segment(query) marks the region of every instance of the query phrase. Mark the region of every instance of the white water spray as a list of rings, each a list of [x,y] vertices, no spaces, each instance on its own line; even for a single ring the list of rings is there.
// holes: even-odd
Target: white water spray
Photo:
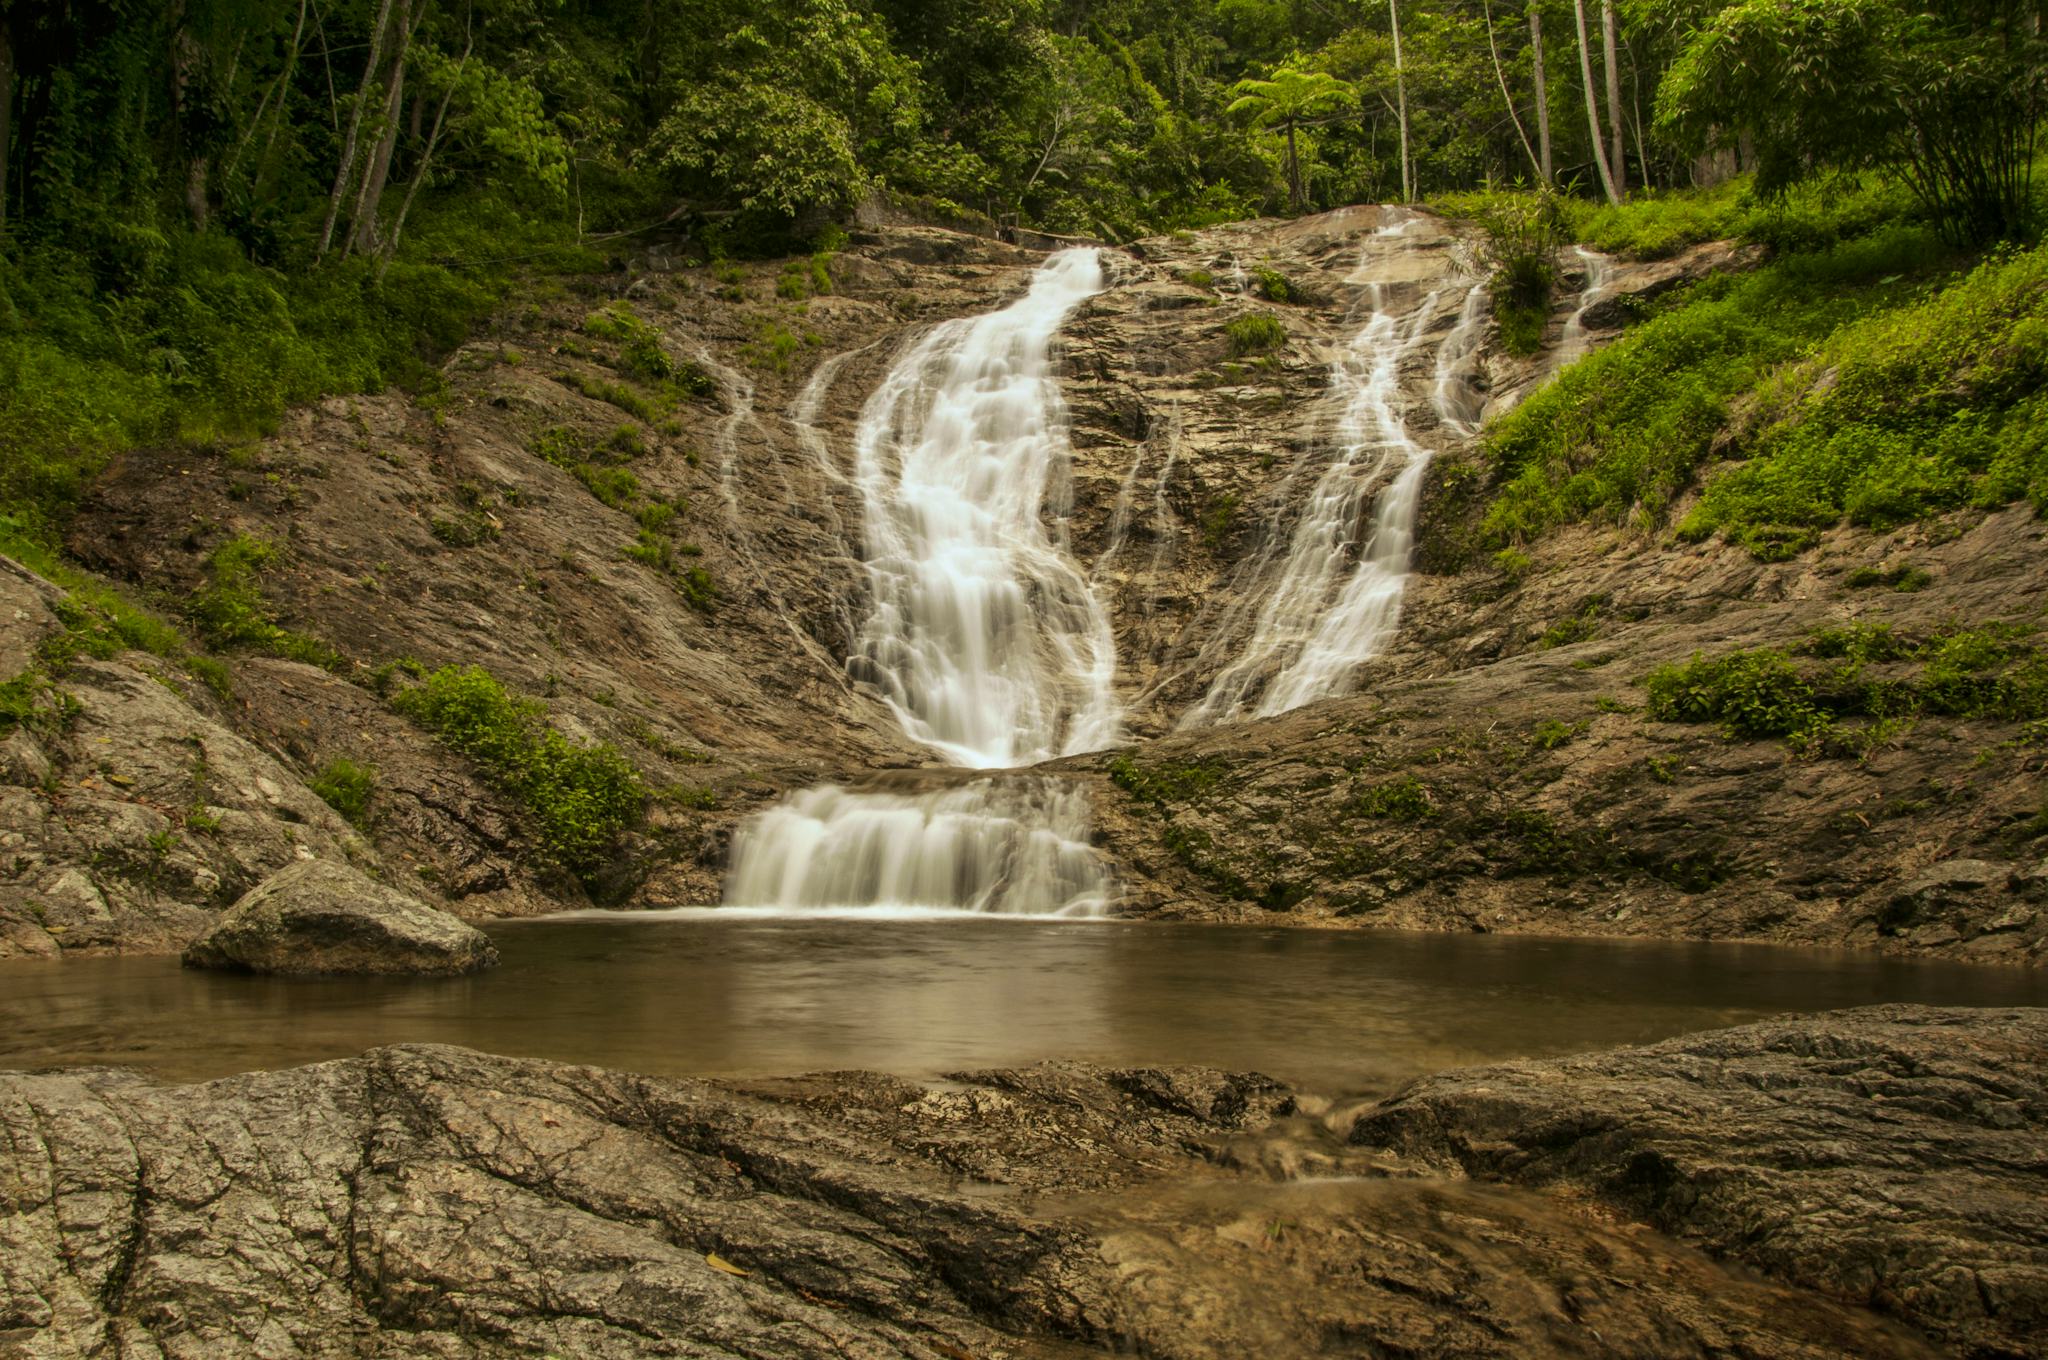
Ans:
[[[1438,348],[1432,403],[1442,425],[1457,437],[1468,438],[1478,432],[1486,399],[1473,382],[1485,321],[1489,287],[1483,280],[1469,288],[1457,325]]]
[[[1331,386],[1339,405],[1332,460],[1309,495],[1280,571],[1242,654],[1219,674],[1201,701],[1180,722],[1186,728],[1242,717],[1248,696],[1262,677],[1273,676],[1253,709],[1260,716],[1280,713],[1343,690],[1356,666],[1383,645],[1397,623],[1421,481],[1430,455],[1407,432],[1400,386],[1401,368],[1423,339],[1442,293],[1432,290],[1405,317],[1389,309],[1384,284],[1367,283],[1369,319],[1331,367]],[[1383,227],[1367,245],[1368,259],[1386,238],[1406,234],[1413,220],[1403,217]]]
[[[1105,910],[1109,884],[1089,840],[1086,793],[1064,780],[1015,776],[982,780],[932,793],[849,792],[831,784],[802,791],[742,828],[736,838],[725,898],[727,905],[819,910],[855,904],[885,909],[946,909],[1009,914],[1091,916]]]
[[[856,432],[853,483],[860,494],[872,608],[860,628],[849,671],[876,686],[909,735],[959,766],[1009,767],[1112,745],[1119,737],[1122,715],[1113,690],[1115,651],[1107,613],[1067,552],[1063,524],[1072,497],[1062,407],[1050,355],[1053,337],[1070,311],[1104,286],[1097,251],[1059,252],[1034,275],[1027,296],[994,314],[942,324],[908,346],[864,408]],[[724,898],[727,905],[803,912],[846,908],[1077,916],[1106,911],[1111,877],[1090,844],[1086,793],[1069,782],[1028,775],[998,775],[930,792],[849,791],[832,784],[800,792],[749,822],[736,837]],[[798,424],[816,428],[816,403],[799,402]],[[1123,503],[1134,493],[1136,461],[1123,486]]]
[[[1104,286],[1096,250],[1061,251],[1037,272],[1025,297],[996,313],[937,326],[904,353],[864,409],[856,436],[856,476],[864,501],[867,560],[873,603],[852,669],[878,687],[908,733],[960,765],[1008,767],[1105,747],[1119,739],[1120,713],[1112,687],[1116,656],[1107,613],[1057,538],[1046,531],[1046,515],[1064,520],[1070,491],[1062,404],[1049,356],[1052,338],[1068,312]]]
[[[1586,318],[1592,309],[1607,299],[1612,293],[1612,259],[1580,244],[1572,248],[1585,267],[1586,281],[1576,308],[1564,325],[1552,362],[1553,371],[1559,370],[1581,358],[1590,350],[1591,343],[1586,324]]]

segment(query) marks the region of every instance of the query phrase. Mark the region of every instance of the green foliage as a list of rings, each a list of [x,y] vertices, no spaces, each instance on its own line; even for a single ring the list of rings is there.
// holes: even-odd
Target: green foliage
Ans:
[[[361,764],[346,757],[336,757],[325,764],[308,783],[310,790],[351,824],[361,829],[367,827],[368,808],[377,788],[378,774],[373,766]]]
[[[1593,596],[1584,601],[1574,613],[1549,625],[1538,640],[1538,648],[1547,649],[1567,645],[1588,639],[1597,633],[1607,600],[1606,596]]]
[[[2038,6],[2006,0],[1969,0],[1937,6],[1905,0],[1744,0],[1726,7],[1689,35],[1657,98],[1659,123],[1688,148],[1743,145],[1757,163],[1757,188],[1767,196],[1831,171],[1889,170],[1909,185],[1951,241],[1981,242],[2025,232],[2036,216],[2031,169],[2048,100],[2048,50]]]
[[[1262,296],[1275,303],[1284,304],[1305,301],[1298,288],[1276,269],[1265,265],[1261,265],[1250,271],[1250,278]]]
[[[1486,234],[1486,252],[1491,271],[1489,289],[1503,345],[1512,353],[1528,355],[1540,348],[1556,277],[1556,255],[1566,241],[1566,219],[1557,195],[1548,191],[1526,194],[1497,196],[1478,215]]]
[[[272,655],[336,671],[346,670],[348,662],[326,642],[280,627],[261,591],[261,576],[278,562],[279,550],[266,540],[242,533],[222,542],[209,552],[204,564],[209,583],[193,594],[187,603],[187,614],[208,646],[215,650],[246,650]]]
[[[1785,654],[1768,648],[1708,658],[1697,652],[1687,664],[1661,666],[1647,677],[1647,715],[1652,719],[1683,722],[1719,722],[1728,737],[1794,736],[1807,733],[1825,721],[1815,704],[1813,689]]]
[[[1286,328],[1279,318],[1268,312],[1252,312],[1233,318],[1224,327],[1229,352],[1234,359],[1256,354],[1270,353],[1283,347],[1287,342]]]
[[[1531,729],[1530,742],[1537,749],[1547,751],[1554,750],[1568,743],[1584,733],[1589,724],[1584,720],[1568,723],[1561,720],[1550,719],[1539,722]]]
[[[582,325],[586,334],[616,342],[618,349],[617,368],[624,374],[648,383],[665,383],[677,377],[682,368],[668,353],[659,331],[635,315],[622,303],[589,314]]]
[[[511,695],[481,667],[448,667],[430,673],[392,698],[393,706],[455,750],[476,762],[497,786],[521,800],[535,820],[539,850],[546,858],[579,875],[588,877],[606,864],[620,834],[640,818],[646,797],[638,772],[609,744],[577,747],[547,722],[545,705]]]
[[[1684,666],[1661,666],[1647,678],[1647,716],[1664,721],[1719,722],[1728,737],[1786,736],[1805,749],[1863,755],[1896,737],[1910,719],[1922,715],[2025,723],[2048,718],[2048,657],[2032,645],[2024,631],[2007,625],[1949,626],[1917,641],[1896,633],[1887,623],[1877,622],[1815,630],[1801,650],[1827,666],[1802,665],[1786,652],[1767,648],[1706,657],[1698,653]],[[1850,719],[1865,720],[1859,729],[1842,725]]]
[[[1769,403],[1785,403],[1788,384],[1815,348],[1834,335],[1909,304],[1918,291],[1906,280],[1946,258],[1925,233],[1899,229],[1809,254],[1788,256],[1751,274],[1711,276],[1617,341],[1573,365],[1494,426],[1485,444],[1496,490],[1481,525],[1481,541],[1504,546],[1532,539],[1561,525],[1586,520],[1650,527],[1662,523],[1672,500],[1692,482],[1726,431],[1739,404],[1754,421]],[[1807,485],[1781,481],[1736,507],[1723,498],[1687,522],[1696,533],[1727,526],[1761,555],[1786,555],[1805,546],[1826,513]],[[1793,493],[1803,497],[1797,508],[1779,503]]]
[[[1429,787],[1416,776],[1410,774],[1367,787],[1353,799],[1352,808],[1363,816],[1403,822],[1416,822],[1435,816],[1437,809]]]
[[[640,392],[625,384],[572,371],[566,371],[559,376],[563,384],[589,399],[608,403],[646,422],[653,423],[660,414],[651,400]]]
[[[1204,546],[1213,552],[1224,543],[1236,521],[1239,509],[1239,499],[1234,492],[1226,492],[1206,504],[1199,518],[1199,526]]]
[[[1818,530],[1843,520],[1881,530],[1968,504],[1993,506],[2024,497],[2048,507],[2048,285],[2048,249],[1990,257],[1954,284],[1909,305],[1871,312],[1827,336],[1812,358],[1780,375],[1785,391],[1774,419],[1750,443],[1745,464],[1713,480],[1680,531],[1694,538],[1721,531],[1766,558],[1780,556],[1812,542]]]
[[[1107,768],[1113,782],[1137,799],[1158,805],[1190,802],[1203,797],[1229,775],[1231,767],[1222,757],[1210,757],[1188,762],[1165,761],[1142,766],[1128,754],[1112,757]]]
[[[1845,578],[1845,585],[1857,589],[1883,586],[1901,592],[1912,593],[1923,589],[1933,581],[1932,573],[1908,563],[1888,568],[1866,566],[1854,569]]]

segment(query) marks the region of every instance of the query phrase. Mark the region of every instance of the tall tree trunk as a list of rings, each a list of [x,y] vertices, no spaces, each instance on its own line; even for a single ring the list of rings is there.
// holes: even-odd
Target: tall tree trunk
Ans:
[[[415,25],[412,0],[399,0],[400,8],[396,26],[398,44],[390,59],[379,137],[362,180],[352,214],[351,248],[371,255],[377,249],[378,217],[400,128],[406,72]]]
[[[189,123],[193,85],[203,56],[199,43],[186,26],[187,7],[183,0],[176,0],[171,10],[170,60],[172,136],[186,160],[185,205],[194,232],[205,230],[208,213],[207,188],[210,175],[210,157],[194,141]]]
[[[1403,203],[1412,202],[1414,197],[1409,142],[1409,125],[1401,35],[1398,13],[1398,0],[1389,0],[1390,17],[1396,71]]]
[[[232,182],[242,159],[259,131],[263,128],[266,114],[273,99],[277,100],[280,115],[284,101],[283,94],[293,74],[302,49],[310,0],[300,0],[298,15],[283,67],[266,90],[244,133],[237,143],[223,171],[224,184]],[[270,136],[274,139],[277,123],[273,116],[270,126]],[[264,157],[267,157],[271,142],[266,140]],[[256,177],[260,179],[262,162],[260,158]]]
[[[343,200],[355,179],[357,155],[364,110],[371,100],[383,59],[384,46],[394,0],[382,0],[373,29],[368,61],[352,112],[323,225],[317,255],[322,258],[331,247]]]
[[[1303,198],[1296,141],[1296,122],[1290,118],[1286,124],[1286,132],[1288,152],[1288,171],[1291,205],[1296,213],[1302,212],[1303,206]]]
[[[1575,0],[1576,23],[1583,92],[1591,137],[1591,152],[1608,201],[1619,204],[1620,200],[1604,149],[1592,69],[1584,0]]]
[[[1538,150],[1541,182],[1546,186],[1554,184],[1552,141],[1541,16],[1537,0],[1530,0],[1527,11],[1530,30],[1535,104],[1538,130]]]
[[[1603,53],[1605,62],[1606,89],[1611,137],[1610,167],[1617,195],[1626,195],[1627,189],[1625,126],[1621,95],[1620,68],[1616,21],[1613,0],[1602,0]]]
[[[473,48],[473,36],[467,42],[437,108],[430,132],[401,202],[388,237],[383,244],[383,258],[377,270],[380,282],[396,254],[414,198],[430,173],[451,102]]]
[[[1488,34],[1489,48],[1497,78],[1509,116],[1513,124],[1519,140],[1535,171],[1542,177],[1542,166],[1523,126],[1507,83],[1496,43],[1490,11],[1490,0],[1483,0],[1483,10]]]
[[[0,228],[4,228],[7,218],[9,155],[11,136],[11,119],[14,84],[14,61],[10,17],[4,12],[0,12]]]

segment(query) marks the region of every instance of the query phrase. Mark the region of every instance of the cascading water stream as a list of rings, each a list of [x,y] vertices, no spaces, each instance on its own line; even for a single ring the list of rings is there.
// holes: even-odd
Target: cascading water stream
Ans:
[[[1586,355],[1591,346],[1586,319],[1591,310],[1607,299],[1612,293],[1612,259],[1581,245],[1572,248],[1586,270],[1586,279],[1577,307],[1564,324],[1557,349],[1551,360],[1551,371],[1558,371]]]
[[[1006,914],[1086,916],[1100,914],[1107,905],[1109,882],[1088,839],[1089,813],[1085,792],[1063,780],[1020,776],[985,780],[928,793],[851,792],[831,784],[802,791],[742,828],[736,841],[727,901],[817,911],[850,906],[918,911],[948,910]]]
[[[1381,644],[1397,619],[1417,500],[1429,453],[1409,435],[1401,409],[1400,372],[1433,321],[1442,291],[1430,291],[1404,316],[1389,309],[1386,284],[1367,283],[1368,320],[1332,365],[1330,382],[1340,404],[1331,462],[1311,491],[1277,578],[1241,655],[1215,678],[1204,698],[1181,719],[1182,728],[1201,726],[1241,716],[1255,684],[1272,675],[1253,710],[1260,715],[1276,714],[1339,691],[1357,664]],[[1381,228],[1367,250],[1407,231],[1412,223],[1405,217]],[[1374,507],[1362,546],[1355,543],[1369,499]]]
[[[1115,744],[1122,714],[1113,689],[1115,650],[1108,615],[1046,519],[1064,520],[1071,494],[1063,409],[1051,359],[1051,342],[1068,313],[1104,286],[1099,254],[1085,248],[1057,253],[1035,274],[1025,297],[995,313],[941,324],[908,346],[863,409],[855,437],[854,482],[860,493],[872,606],[859,631],[849,671],[878,689],[909,735],[961,767],[1004,769]],[[744,826],[735,838],[726,904],[810,911],[851,908],[939,909],[1037,915],[1093,915],[1106,909],[1110,877],[1089,844],[1087,800],[1078,788],[1044,776],[996,775],[929,792],[850,791],[830,785],[801,792]]]
[[[1063,520],[1070,494],[1063,409],[1050,358],[1050,342],[1067,313],[1104,286],[1096,250],[1061,251],[1039,270],[1026,297],[997,313],[942,324],[909,348],[867,404],[856,437],[856,477],[863,491],[872,603],[854,670],[877,685],[909,734],[962,765],[1000,769],[1105,747],[1117,741],[1121,719],[1112,686],[1116,658],[1107,612],[1045,523],[1046,511]]]

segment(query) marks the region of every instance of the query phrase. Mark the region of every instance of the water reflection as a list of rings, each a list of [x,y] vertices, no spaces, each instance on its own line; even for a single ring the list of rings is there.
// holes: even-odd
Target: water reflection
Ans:
[[[1011,920],[733,919],[709,913],[665,919],[566,920],[493,925],[505,964],[487,975],[451,980],[279,980],[185,971],[172,959],[85,959],[0,965],[0,1067],[114,1061],[185,1079],[346,1056],[382,1043],[431,1042],[670,1074],[763,1074],[860,1066],[920,1075],[1061,1056],[1119,1063],[1191,1062],[1260,1070],[1321,1091],[1376,1091],[1442,1067],[1627,1044],[1787,1012],[1894,1001],[1965,1005],[2048,1004],[2048,978],[2036,973],[1761,947]]]

